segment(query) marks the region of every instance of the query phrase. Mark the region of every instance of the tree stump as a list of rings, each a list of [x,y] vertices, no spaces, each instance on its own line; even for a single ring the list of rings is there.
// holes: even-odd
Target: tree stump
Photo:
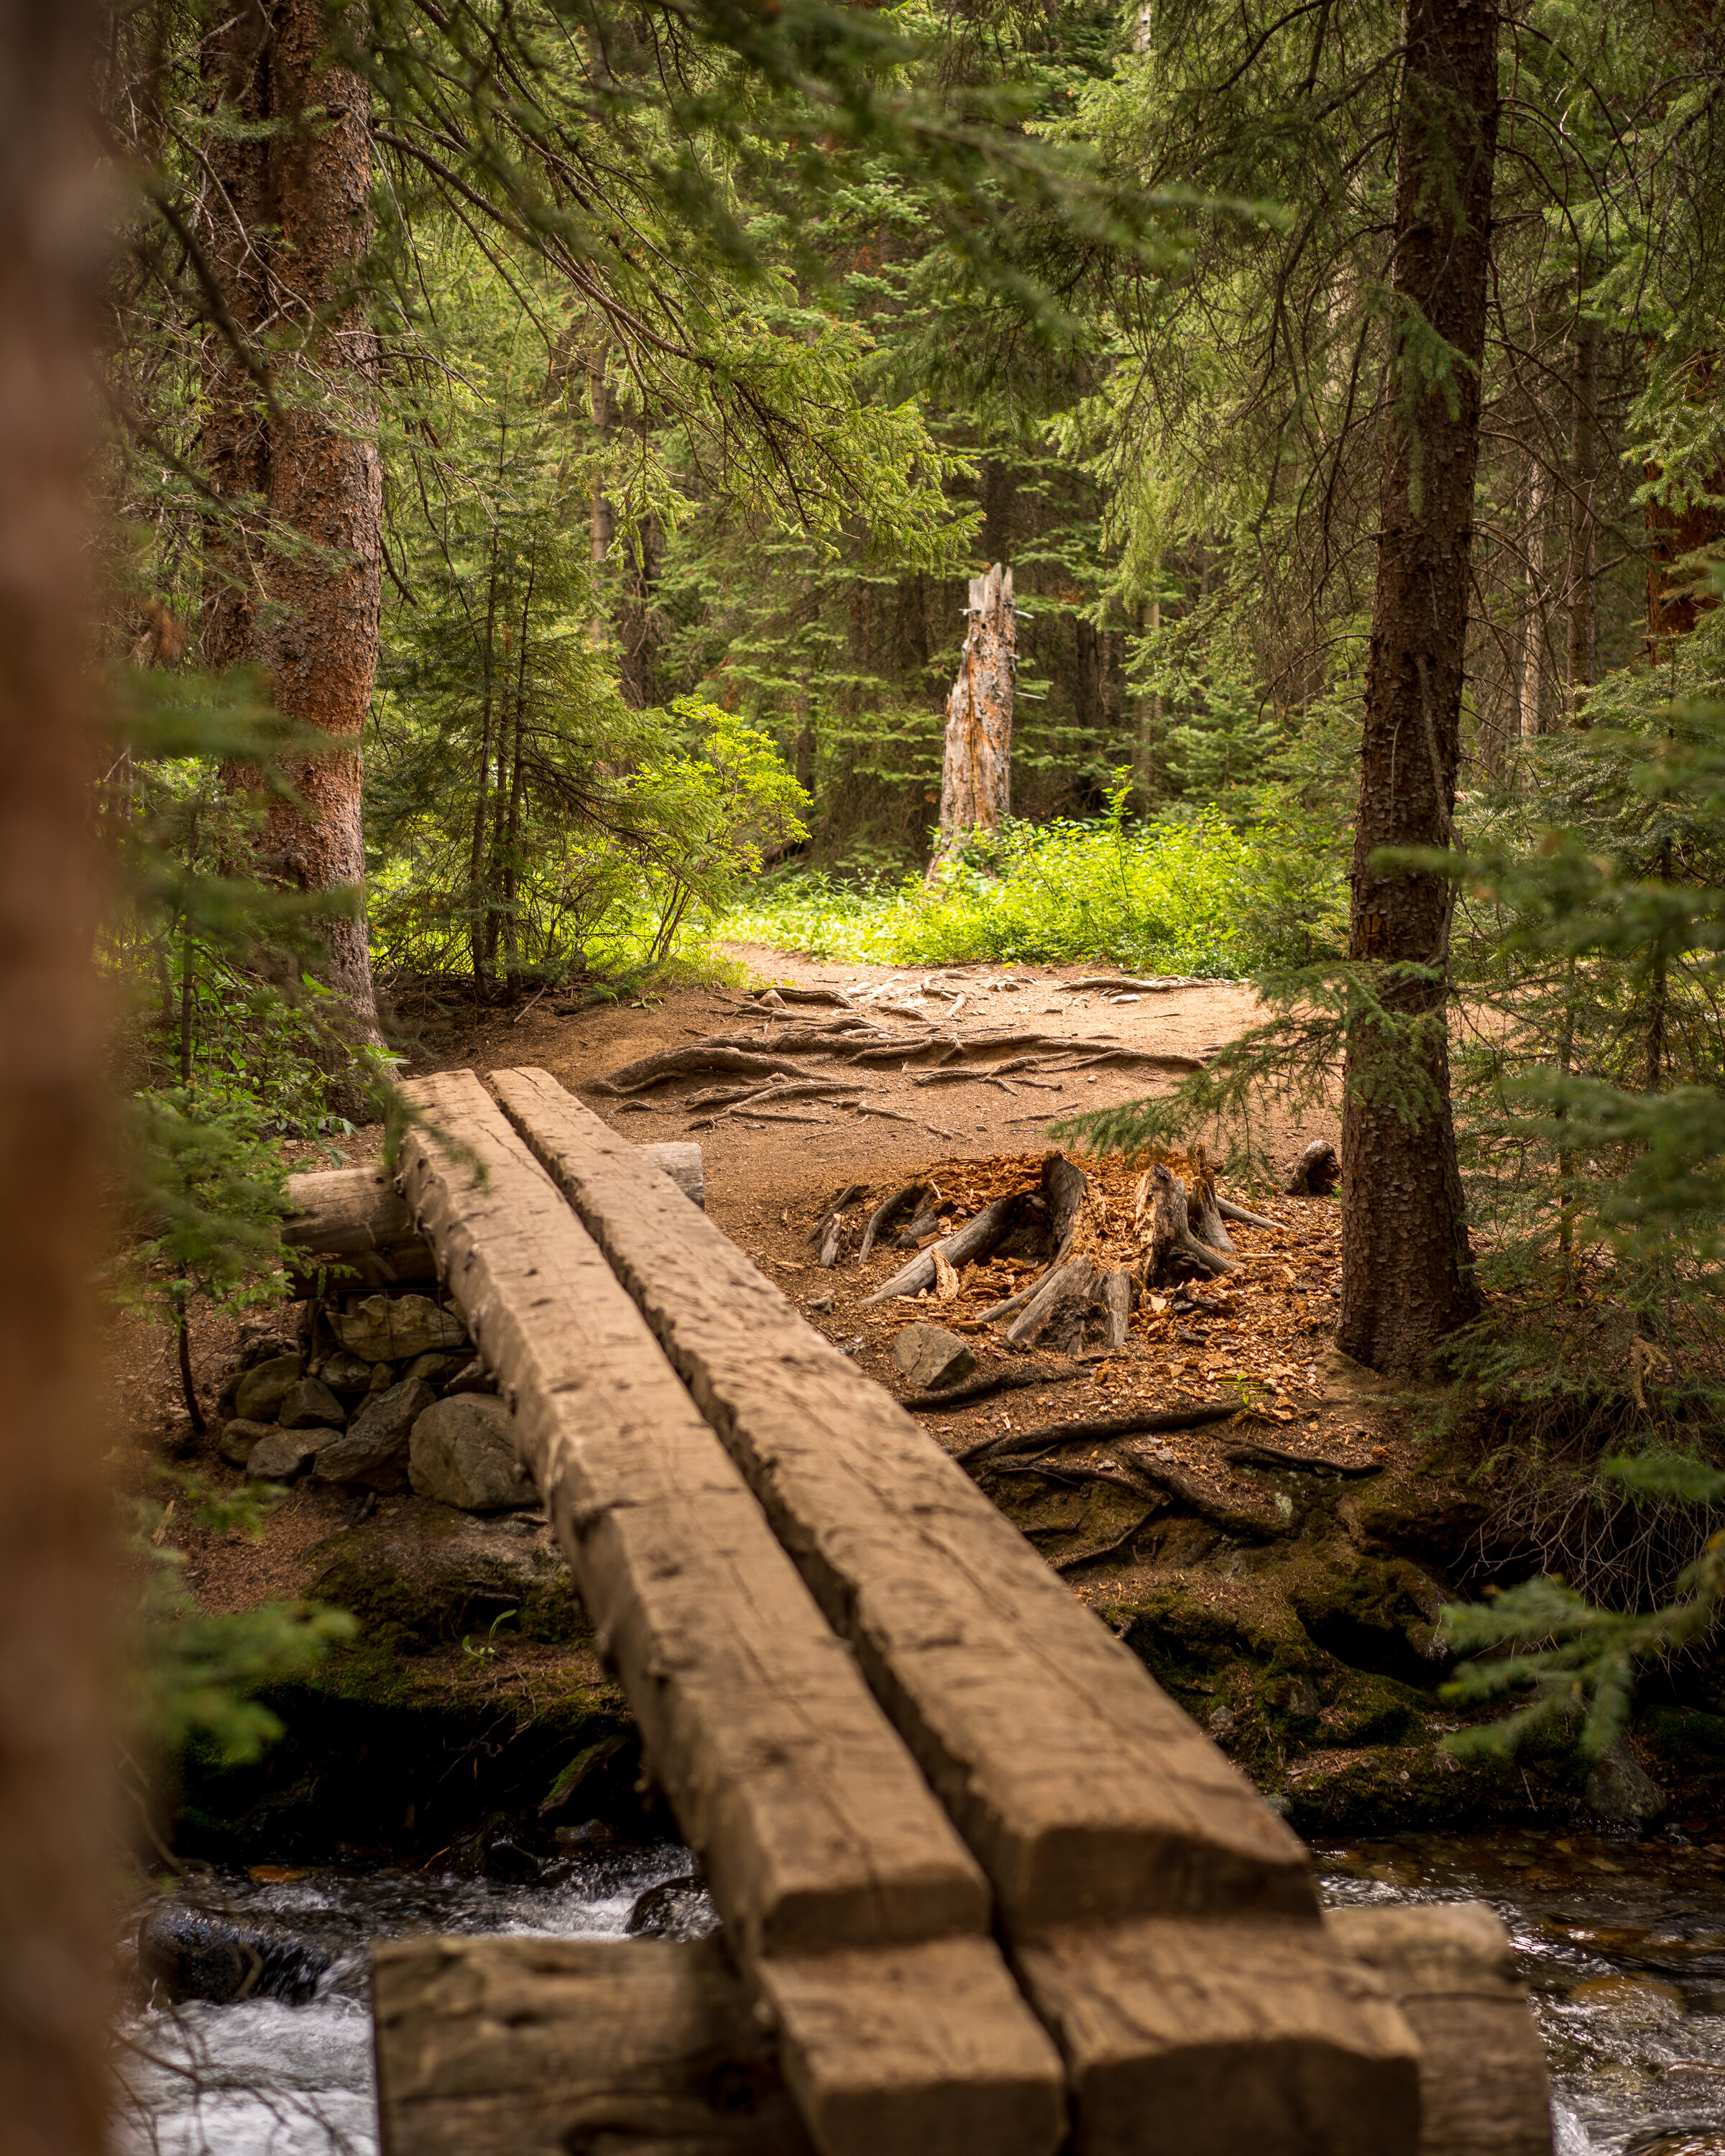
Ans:
[[[938,835],[928,875],[932,878],[941,860],[973,829],[996,830],[1009,814],[1011,739],[1015,669],[1016,621],[1011,570],[997,562],[981,578],[970,580],[967,635],[957,679],[948,698]]]

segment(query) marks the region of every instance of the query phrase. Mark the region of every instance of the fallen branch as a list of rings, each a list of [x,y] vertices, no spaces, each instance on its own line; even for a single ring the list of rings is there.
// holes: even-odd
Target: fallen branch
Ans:
[[[965,1225],[937,1245],[954,1269],[988,1255],[1008,1232],[1019,1200],[1017,1194],[993,1201]],[[933,1284],[936,1270],[931,1250],[923,1250],[865,1299],[867,1306],[895,1297],[913,1296]]]
[[[1103,990],[1142,993],[1159,992],[1207,984],[1196,977],[1168,977],[1147,979],[1104,977],[1086,977],[1075,981],[1051,983],[1046,985],[1060,991],[1070,993]]]
[[[1252,1212],[1219,1195],[1214,1201],[1217,1212],[1224,1218],[1237,1224],[1260,1229],[1285,1230],[1286,1224]]]

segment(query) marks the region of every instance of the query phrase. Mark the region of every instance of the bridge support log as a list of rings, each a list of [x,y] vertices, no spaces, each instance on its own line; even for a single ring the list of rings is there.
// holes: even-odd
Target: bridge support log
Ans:
[[[1286,2058],[1295,2058],[1306,2151],[1377,2156],[1387,2106],[1403,2120],[1409,2095],[1399,2042],[1370,1973],[1411,2016],[1420,2042],[1419,2156],[1549,2156],[1551,2133],[1543,2056],[1500,1920],[1476,1903],[1345,1909],[1327,1914],[1327,1953],[1282,1925],[1255,1943],[1233,1926],[1160,1927],[1161,1941],[1117,1946],[1128,1958],[1150,1954],[1170,1987],[1155,2005],[1158,2066],[1146,2076],[1140,2032],[1120,2042],[1121,2008],[1106,1994],[1090,2000],[1076,2074],[1091,2079],[1086,2147],[1189,2156],[1216,2148],[1237,2156],[1286,2144]],[[505,1938],[408,1938],[373,1950],[379,2103],[385,2156],[549,2156],[626,2148],[632,2156],[810,2156],[811,2146],[788,2099],[774,2043],[720,1945]],[[868,1985],[839,1956],[831,1973],[861,2005],[853,2035],[869,2043]],[[1048,1947],[1035,1981],[1060,1982],[1059,1943]],[[1377,2050],[1337,2042],[1340,2025],[1378,2036]],[[876,2156],[933,2145],[881,2135]],[[971,2156],[993,2156],[993,2140],[978,2141]]]
[[[537,1479],[606,1655],[624,1680],[651,1765],[707,1876],[742,1966],[779,2022],[785,2074],[821,2156],[1049,2156],[1064,2135],[1064,2084],[1055,2051],[1016,1989],[992,1937],[986,1883],[781,1548],[737,1469],[685,1390],[604,1257],[471,1073],[418,1081],[407,1089],[470,1164],[456,1165],[425,1130],[411,1132],[403,1149],[403,1190],[450,1291],[514,1412],[518,1447]],[[690,1228],[706,1225],[667,1179],[637,1161],[640,1183]],[[860,2046],[854,2033],[865,1999],[872,2039]]]

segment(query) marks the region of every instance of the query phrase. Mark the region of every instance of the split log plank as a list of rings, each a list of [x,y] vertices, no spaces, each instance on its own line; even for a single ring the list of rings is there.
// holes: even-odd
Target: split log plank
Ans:
[[[881,2156],[870,2120],[926,2116],[941,2148],[952,2119],[972,2121],[976,2147],[996,2130],[1004,2079],[1015,2129],[1000,2146],[1024,2156],[1048,2156],[1060,2138],[1059,2060],[1015,1990],[990,1938],[986,1886],[779,1547],[736,1469],[689,1399],[604,1258],[470,1072],[419,1080],[406,1089],[465,1154],[456,1166],[417,1129],[403,1147],[403,1188],[506,1398],[605,1652],[619,1669],[652,1763],[687,1839],[704,1856],[712,1893],[749,1974],[780,2013],[786,2071],[822,2156]],[[861,2058],[805,1963],[850,1948],[882,1954],[875,2050]],[[634,1161],[634,1183],[689,1224],[706,1224],[665,1179]],[[961,1994],[979,2025],[932,2055],[922,2030],[952,2027]],[[932,1939],[948,1951],[933,1958],[901,1951]]]
[[[1008,1931],[1096,1912],[1274,1910],[1316,1922],[1316,1901],[1298,1839],[1096,1618],[1076,1604],[1021,1536],[905,1412],[801,1319],[778,1291],[713,1224],[672,1214],[615,1136],[542,1070],[494,1073],[500,1099],[606,1253],[748,1480],[831,1620],[855,1644],[864,1671],[993,1881]]]
[[[774,2042],[752,2012],[749,1994],[716,1942],[598,1941],[529,1938],[418,1938],[377,1943],[372,1953],[378,2112],[383,2156],[568,2156],[568,2151],[626,2146],[633,2156],[813,2156],[812,2146],[782,2079]]]
[[[1420,2125],[1419,2050],[1409,2025],[1381,1979],[1349,1962],[1319,1928],[1270,1922],[1147,1920],[1113,1926],[1063,1927],[1015,1945],[1015,1966],[1033,2001],[1061,2034],[1078,2126],[1075,2156],[1266,2156],[1268,2151],[1295,2150],[1311,2156],[1414,2156]]]
[[[1421,2048],[1421,2127],[1418,2156],[1549,2156],[1552,2144],[1550,2098],[1543,2046],[1516,1970],[1513,1948],[1499,1917],[1483,1902],[1337,1908],[1326,1912],[1326,1929],[1351,1960],[1377,1973],[1405,2015]]]

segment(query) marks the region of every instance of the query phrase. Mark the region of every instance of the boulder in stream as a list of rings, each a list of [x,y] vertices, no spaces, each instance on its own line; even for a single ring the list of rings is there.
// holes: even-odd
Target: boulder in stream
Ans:
[[[139,1968],[176,2002],[196,1999],[225,2005],[267,1996],[295,2006],[310,2001],[331,1961],[324,1951],[296,1937],[254,1929],[172,1899],[157,1902],[143,1917],[138,1935]]]
[[[635,1902],[624,1927],[629,1936],[684,1941],[707,1938],[720,1929],[721,1919],[703,1880],[695,1874],[663,1882],[645,1891]]]

